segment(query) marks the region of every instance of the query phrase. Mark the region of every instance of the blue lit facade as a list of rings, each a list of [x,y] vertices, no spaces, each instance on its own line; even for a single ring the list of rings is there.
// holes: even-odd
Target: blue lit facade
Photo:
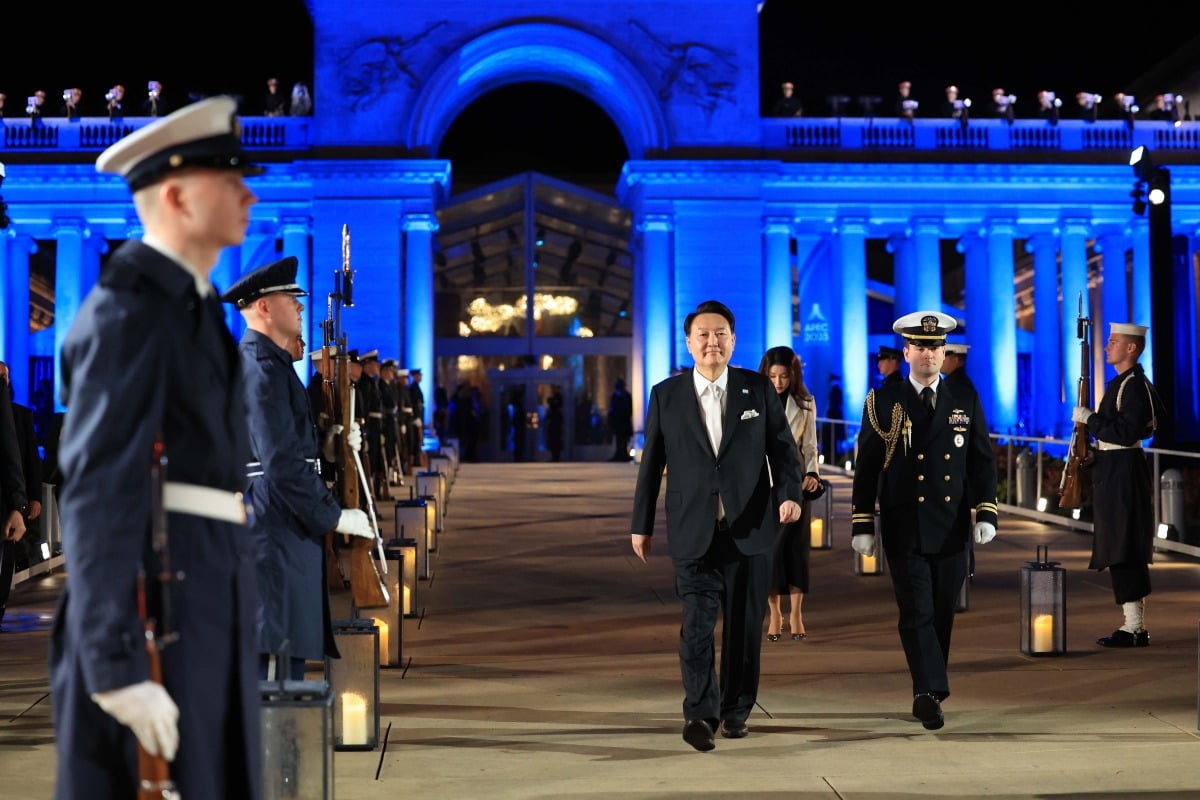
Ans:
[[[1069,420],[1080,356],[1075,337],[1076,297],[1083,291],[1100,341],[1110,321],[1134,321],[1170,333],[1171,343],[1154,341],[1143,362],[1160,383],[1172,379],[1179,439],[1200,440],[1195,255],[1200,226],[1200,123],[1060,122],[979,120],[962,127],[952,120],[764,119],[760,116],[756,4],[750,0],[690,2],[370,2],[354,5],[310,0],[315,32],[314,117],[244,120],[247,144],[270,162],[266,175],[249,181],[259,198],[245,245],[226,252],[212,279],[220,287],[272,257],[296,255],[302,282],[311,293],[308,341],[316,344],[334,269],[340,266],[342,225],[350,227],[357,308],[343,320],[351,341],[367,342],[413,366],[454,358],[454,342],[434,337],[434,266],[439,209],[452,197],[452,163],[435,157],[448,128],[470,103],[498,87],[530,82],[555,83],[588,98],[612,117],[630,156],[613,188],[614,200],[632,213],[635,288],[627,350],[637,425],[651,385],[689,362],[681,329],[683,317],[699,300],[719,296],[738,314],[736,363],[753,368],[766,347],[791,342],[804,357],[808,381],[821,411],[830,372],[843,376],[846,417],[855,418],[873,378],[875,347],[892,341],[891,318],[917,308],[939,308],[964,322],[963,339],[973,346],[969,367],[994,430],[1062,435]],[[10,175],[2,188],[13,224],[0,232],[1,350],[18,386],[30,386],[29,356],[54,356],[111,243],[141,233],[125,184],[93,171],[94,158],[118,132],[107,119],[45,120],[36,127],[9,117],[0,154]],[[1144,144],[1171,171],[1171,253],[1151,253],[1148,216],[1134,214],[1129,197],[1134,178],[1125,158],[1135,144]],[[31,335],[27,328],[31,254],[54,242],[54,325]],[[1097,347],[1097,387],[1108,377]],[[872,273],[882,253],[890,280]],[[962,286],[943,285],[953,263]]]

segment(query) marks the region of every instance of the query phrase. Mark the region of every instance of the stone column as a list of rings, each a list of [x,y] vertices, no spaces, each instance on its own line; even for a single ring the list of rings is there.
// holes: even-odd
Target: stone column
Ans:
[[[1091,318],[1087,265],[1087,238],[1091,232],[1088,222],[1081,218],[1069,218],[1062,222],[1061,263],[1061,283],[1062,311],[1060,319],[1063,360],[1064,392],[1056,435],[1060,438],[1066,438],[1073,424],[1071,420],[1072,411],[1077,403],[1078,385],[1081,363],[1081,349],[1077,334],[1077,322],[1079,298],[1082,293],[1084,315]],[[1093,342],[1097,331],[1092,331]]]
[[[990,356],[994,366],[985,379],[990,382],[991,406],[986,408],[989,425],[993,431],[1012,432],[1016,429],[1018,385],[1017,366],[1014,240],[1016,233],[1015,220],[999,218],[991,221],[988,226],[988,284],[989,298],[987,324],[991,332]]]
[[[651,387],[671,374],[674,342],[671,281],[672,266],[671,241],[674,225],[671,215],[663,213],[645,214],[636,227],[642,238],[641,259],[635,266],[634,319],[632,386],[635,429],[642,429],[644,425],[645,404]],[[636,361],[640,357],[642,362],[639,370]]]
[[[792,235],[792,227],[790,217],[770,216],[765,219],[763,228],[764,248],[764,280],[763,303],[764,334],[766,347],[784,345],[793,346],[793,315],[790,244]]]
[[[1032,407],[1033,418],[1029,422],[1029,434],[1034,435],[1049,435],[1055,432],[1064,389],[1060,340],[1060,308],[1058,290],[1058,238],[1049,234],[1040,234],[1028,239],[1026,249],[1034,255],[1034,339]]]
[[[841,279],[835,306],[841,317],[840,324],[834,324],[842,341],[840,373],[843,377],[846,412],[852,415],[852,410],[862,408],[869,387],[868,362],[868,334],[866,249],[867,219],[859,216],[839,219],[835,232],[837,239],[837,264]]]
[[[434,345],[433,235],[439,228],[436,216],[431,213],[408,213],[403,216],[402,225],[405,236],[403,297],[401,301],[400,329],[398,333],[404,364],[409,368],[421,369],[429,378],[422,390],[426,395],[424,426],[427,431],[432,431],[433,391],[438,375]]]

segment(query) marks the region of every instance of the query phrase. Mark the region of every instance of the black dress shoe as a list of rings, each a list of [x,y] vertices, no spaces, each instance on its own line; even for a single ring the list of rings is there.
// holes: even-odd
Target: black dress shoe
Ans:
[[[683,740],[699,751],[706,752],[715,748],[713,729],[708,722],[702,719],[687,720],[683,730]]]
[[[723,738],[738,739],[748,736],[748,726],[743,722],[728,720],[723,723],[721,730],[721,734]]]
[[[1149,636],[1148,631],[1143,630],[1136,633],[1131,633],[1122,629],[1117,629],[1110,635],[1099,638],[1096,642],[1102,646],[1111,648],[1122,647],[1144,647],[1149,645]]]
[[[944,717],[938,698],[933,693],[922,693],[914,696],[912,712],[914,717],[921,721],[925,729],[930,730],[941,729],[944,725]]]

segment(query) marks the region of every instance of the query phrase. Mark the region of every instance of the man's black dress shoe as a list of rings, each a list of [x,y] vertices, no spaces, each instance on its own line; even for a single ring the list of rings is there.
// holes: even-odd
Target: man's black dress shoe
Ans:
[[[914,696],[912,712],[914,717],[921,721],[925,729],[930,730],[941,729],[944,725],[944,716],[938,699],[933,693],[922,693]]]
[[[708,722],[702,719],[687,720],[683,730],[683,740],[699,751],[709,751],[715,748],[713,729]]]
[[[1135,634],[1121,629],[1117,629],[1110,635],[1099,638],[1096,642],[1102,646],[1111,648],[1122,647],[1144,647],[1149,645],[1149,635],[1147,630],[1140,631]]]
[[[721,737],[735,739],[744,738],[748,733],[747,725],[743,722],[731,721],[725,721],[722,726],[721,731]]]

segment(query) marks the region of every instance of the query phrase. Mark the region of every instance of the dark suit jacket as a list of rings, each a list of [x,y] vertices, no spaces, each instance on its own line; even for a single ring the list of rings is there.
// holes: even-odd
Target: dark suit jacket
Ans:
[[[27,500],[27,492],[22,465],[19,443],[14,422],[11,400],[7,387],[0,387],[0,446],[0,512],[5,518],[11,510],[25,507]]]
[[[21,404],[13,403],[12,409],[27,498],[30,502],[41,499],[43,476],[43,464],[39,453],[32,409]]]
[[[961,552],[966,547],[971,528],[971,501],[975,502],[976,520],[997,523],[995,459],[978,393],[968,387],[943,380],[938,385],[935,413],[930,420],[910,380],[888,384],[868,394],[861,431],[852,492],[852,534],[874,534],[874,508],[878,496],[884,547],[890,558],[904,547],[904,534],[916,535],[922,554]],[[903,433],[905,419],[912,421],[911,443],[906,445]],[[902,434],[895,440],[890,459],[888,439],[897,424]]]
[[[631,532],[652,535],[659,492],[664,473],[668,471],[665,503],[669,551],[673,558],[699,558],[707,551],[714,535],[718,494],[724,506],[731,533],[740,551],[748,555],[768,552],[772,549],[778,528],[778,506],[787,499],[802,503],[801,470],[794,440],[776,393],[765,377],[755,372],[730,366],[721,447],[714,457],[690,369],[654,385],[647,410],[644,447],[635,493]]]

